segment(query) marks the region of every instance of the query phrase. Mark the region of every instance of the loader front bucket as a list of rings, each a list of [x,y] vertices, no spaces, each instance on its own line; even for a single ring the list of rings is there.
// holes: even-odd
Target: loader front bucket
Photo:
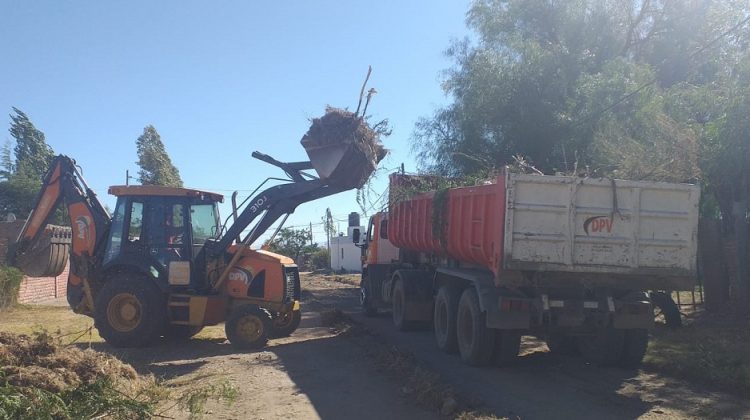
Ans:
[[[9,259],[12,265],[18,268],[26,275],[32,277],[52,277],[60,275],[67,264],[72,235],[72,230],[68,227],[48,225],[39,239],[32,243],[25,241],[15,244],[9,250]]]
[[[365,120],[348,111],[329,107],[323,117],[314,119],[309,130],[302,139],[301,143],[305,149],[311,162],[319,177],[333,186],[344,189],[361,188],[367,181],[387,152],[381,143],[379,134],[370,128]]]

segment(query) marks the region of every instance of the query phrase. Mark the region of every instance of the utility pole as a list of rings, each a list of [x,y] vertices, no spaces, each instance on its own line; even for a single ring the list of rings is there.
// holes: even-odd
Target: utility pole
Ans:
[[[327,246],[329,258],[329,263],[330,265],[331,258],[331,248],[330,243],[332,226],[333,224],[332,216],[329,208],[326,209],[325,223],[325,227],[327,238]],[[328,267],[331,268],[330,266]]]
[[[130,185],[129,184],[129,180],[134,178],[129,175],[129,170],[126,170],[126,186]]]
[[[310,245],[313,246],[314,244],[313,239],[312,226],[312,222],[310,222],[309,227]]]

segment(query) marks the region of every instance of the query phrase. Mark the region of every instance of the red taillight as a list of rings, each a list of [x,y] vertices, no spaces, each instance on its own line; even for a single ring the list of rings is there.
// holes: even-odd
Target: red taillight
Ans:
[[[527,300],[523,299],[502,298],[500,303],[500,307],[501,311],[505,312],[509,312],[514,311],[524,312],[529,310],[530,306],[529,302]]]

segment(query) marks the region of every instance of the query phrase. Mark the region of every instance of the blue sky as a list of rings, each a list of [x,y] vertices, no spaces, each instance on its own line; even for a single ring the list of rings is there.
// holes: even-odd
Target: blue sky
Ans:
[[[81,1],[77,2],[4,0],[0,5],[0,110],[7,116],[13,105],[25,111],[56,152],[74,157],[83,169],[85,178],[106,204],[113,208],[114,199],[106,193],[108,185],[123,184],[126,170],[137,173],[135,141],[147,124],[155,125],[186,186],[220,192],[229,197],[234,189],[243,197],[266,177],[282,175],[277,169],[250,158],[255,149],[286,161],[306,160],[300,141],[312,118],[322,115],[326,105],[355,108],[360,87],[369,64],[374,68],[369,85],[379,90],[368,111],[375,120],[389,118],[394,132],[385,142],[392,153],[381,166],[395,168],[403,162],[409,171],[416,168],[409,141],[416,120],[447,101],[440,87],[441,73],[452,64],[443,54],[451,41],[469,35],[463,20],[470,1],[318,1],[260,2],[238,1],[212,2],[184,1]],[[349,211],[358,211],[353,191],[301,205],[285,225],[292,226],[318,223],[328,206],[336,218],[344,220]],[[0,140],[8,139],[9,118],[5,117]],[[321,226],[313,226],[316,241],[325,241]],[[378,192],[386,189],[385,175],[373,185]],[[228,215],[228,206],[222,206],[223,216]]]

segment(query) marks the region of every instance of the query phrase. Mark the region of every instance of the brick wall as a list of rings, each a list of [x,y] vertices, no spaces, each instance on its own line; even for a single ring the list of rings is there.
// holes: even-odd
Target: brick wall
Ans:
[[[38,303],[66,296],[69,264],[60,275],[56,277],[27,277],[25,276],[20,286],[18,298],[18,303]]]
[[[69,264],[60,275],[56,277],[41,277],[35,278],[25,276],[20,286],[18,298],[18,303],[35,303],[42,302],[66,296]],[[18,220],[14,222],[0,222],[0,263],[5,263],[8,248],[8,244],[14,242],[23,225],[24,220]]]

